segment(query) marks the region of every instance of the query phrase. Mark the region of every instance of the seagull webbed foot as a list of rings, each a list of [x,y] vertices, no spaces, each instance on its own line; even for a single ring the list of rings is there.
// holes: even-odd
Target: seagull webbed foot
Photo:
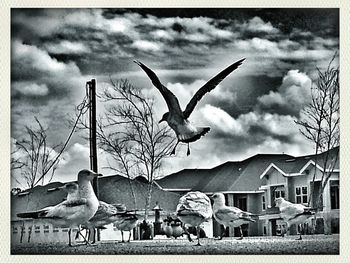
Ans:
[[[190,154],[190,150],[189,145],[188,143],[187,156],[191,155]]]

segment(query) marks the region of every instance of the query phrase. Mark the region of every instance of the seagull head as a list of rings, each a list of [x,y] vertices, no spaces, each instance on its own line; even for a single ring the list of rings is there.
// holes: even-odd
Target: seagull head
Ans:
[[[102,176],[102,174],[99,174],[87,169],[83,169],[85,170],[81,170],[78,174],[78,181],[84,180],[91,181],[95,178],[99,176]]]
[[[276,207],[280,207],[283,202],[285,201],[284,198],[280,197],[276,198],[275,199],[275,205]]]
[[[164,113],[160,121],[158,122],[160,123],[164,121],[168,121],[169,113],[170,112],[165,112],[167,113]]]
[[[224,205],[225,203],[225,199],[224,194],[220,193],[216,193],[212,195],[211,198],[214,202],[215,203]]]

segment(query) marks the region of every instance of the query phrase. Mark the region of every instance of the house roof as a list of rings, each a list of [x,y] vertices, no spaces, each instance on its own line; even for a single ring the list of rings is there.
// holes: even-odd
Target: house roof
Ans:
[[[324,163],[325,158],[327,158],[327,152],[319,153],[316,158],[315,155],[308,155],[296,157],[293,157],[289,159],[283,160],[276,160],[272,162],[276,168],[277,168],[285,175],[297,175],[304,172],[305,168],[306,170],[310,164],[314,166],[317,162],[318,169],[323,169]],[[325,166],[333,165],[335,161],[334,169],[339,169],[339,147],[336,147],[328,151],[328,164]],[[266,169],[264,173],[262,173],[261,177],[265,175],[269,169]],[[330,167],[326,167],[327,170]]]
[[[262,175],[266,174],[271,167],[275,167],[284,175],[297,174],[301,172],[303,168],[306,169],[311,160],[315,160],[314,155],[308,155],[297,157],[285,154],[257,154],[243,161],[227,162],[211,169],[186,169],[169,175],[157,181],[164,189],[171,190],[184,190],[188,191],[192,190],[201,191],[206,193],[219,192],[247,192],[258,191],[261,184]],[[317,158],[318,165],[323,166],[322,161],[326,153],[320,153]],[[340,152],[338,147],[328,152],[334,157]],[[339,169],[339,158],[336,159],[336,169]]]
[[[99,200],[113,204],[114,203],[122,203],[126,205],[127,209],[134,209],[143,210],[145,206],[147,194],[147,184],[138,178],[130,181],[125,177],[117,175],[101,177],[98,179],[99,184]],[[57,188],[64,184],[60,182],[55,182],[42,186],[37,186],[30,190],[26,190],[16,195],[11,195],[11,220],[19,220],[16,215],[18,213],[28,211],[34,211],[49,206],[55,205],[63,201],[66,196],[66,192]],[[162,190],[156,186],[152,186],[152,195],[150,208],[151,210],[158,204],[164,213],[175,211],[180,195]],[[133,188],[136,200],[136,208],[134,205],[131,187]]]
[[[284,154],[258,154],[242,161],[232,162],[227,162],[211,169],[187,169],[167,176],[157,181],[164,189],[180,189],[201,191],[207,193],[226,191],[230,192],[237,191],[258,191],[261,184],[259,175],[260,175],[272,160],[276,160],[292,158],[292,156]]]
[[[178,172],[169,175],[157,180],[157,183],[164,189],[174,189],[181,190],[181,189],[185,190],[192,189],[198,184],[202,181],[205,181],[212,177],[212,175],[210,169],[185,169]]]
[[[292,158],[292,156],[284,154],[258,154],[249,158],[242,162],[242,168],[240,176],[236,182],[230,187],[229,191],[257,191],[261,185],[260,175],[272,161],[281,161]]]

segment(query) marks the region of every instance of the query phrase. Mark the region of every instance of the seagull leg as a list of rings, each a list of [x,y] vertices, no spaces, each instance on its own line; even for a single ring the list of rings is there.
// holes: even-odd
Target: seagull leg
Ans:
[[[178,140],[170,155],[175,155],[175,151],[177,146],[179,143],[179,142]]]
[[[81,234],[80,229],[79,227],[78,230],[78,231],[75,236],[75,240],[77,240],[79,238],[79,234]]]
[[[68,235],[69,240],[69,244],[67,245],[72,246],[71,241],[71,228],[69,228]]]
[[[198,242],[196,246],[201,246],[200,241],[200,226],[197,226],[197,238]]]
[[[186,234],[189,241],[192,242],[193,242],[192,237],[191,239],[190,234],[187,230],[185,226],[181,227],[183,228],[184,234]]]
[[[122,240],[123,244],[125,242],[123,236],[123,231],[121,229]]]
[[[298,240],[302,240],[301,231],[302,233],[302,225],[299,225],[300,228],[299,233],[299,238],[295,239]]]
[[[223,226],[219,240],[222,240],[225,235],[226,237],[226,228],[227,227]]]
[[[190,150],[189,143],[188,143],[187,156],[191,155],[190,154]]]
[[[242,240],[243,238],[243,233],[241,225],[239,228],[240,228],[240,237],[236,240]]]
[[[87,239],[86,240],[86,236],[84,236],[79,230],[77,234],[80,234],[80,237],[81,235],[84,241],[86,245],[87,244],[89,243]]]
[[[127,242],[130,242],[131,236],[131,229],[129,232],[129,238]]]
[[[96,232],[97,232],[95,228],[92,228],[92,234],[93,232],[92,240],[91,244],[94,244],[96,241]]]

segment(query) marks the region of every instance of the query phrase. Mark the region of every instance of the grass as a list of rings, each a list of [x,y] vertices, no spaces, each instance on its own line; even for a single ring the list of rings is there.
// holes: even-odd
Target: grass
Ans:
[[[296,240],[297,236],[277,237],[247,237],[242,240],[237,240],[233,238],[225,238],[222,240],[217,240],[210,238],[201,239],[202,246],[195,246],[196,241],[191,243],[186,239],[159,239],[143,241],[132,241],[129,243],[120,243],[117,241],[103,241],[93,245],[81,245],[74,247],[70,247],[65,243],[27,244],[13,245],[11,249],[11,254],[25,255],[28,254],[48,254],[59,255],[67,254],[84,255],[88,254],[92,255],[101,254],[106,255],[117,254],[122,255],[129,254],[138,255],[142,254],[147,255],[168,254],[182,254],[187,255],[200,254],[204,255],[208,254],[215,255],[233,255],[242,254],[246,255],[265,254],[271,255],[276,254],[339,254],[339,235],[315,235],[313,236],[304,236],[302,241]]]

